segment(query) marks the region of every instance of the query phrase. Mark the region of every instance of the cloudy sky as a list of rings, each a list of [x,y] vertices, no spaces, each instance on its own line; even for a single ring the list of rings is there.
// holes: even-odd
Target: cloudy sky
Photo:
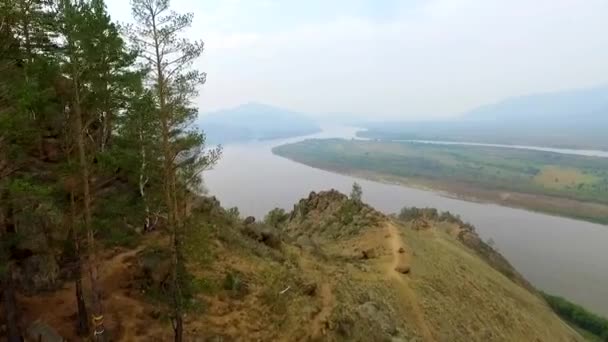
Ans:
[[[341,115],[393,119],[427,119],[451,117],[473,107],[516,95],[608,84],[608,1],[600,0],[173,0],[172,6],[177,12],[194,12],[194,24],[187,36],[205,41],[206,52],[197,65],[208,74],[208,80],[201,92],[199,103],[202,112],[253,101],[267,103],[317,115]],[[130,21],[129,0],[107,0],[109,11],[118,21]]]

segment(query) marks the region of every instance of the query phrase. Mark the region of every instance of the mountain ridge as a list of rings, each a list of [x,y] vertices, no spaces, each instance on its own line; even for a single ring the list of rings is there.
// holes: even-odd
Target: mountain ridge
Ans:
[[[608,150],[608,137],[602,129],[608,125],[608,86],[603,85],[596,87],[526,95],[508,98],[494,103],[483,105],[460,114],[458,118],[442,121],[390,122],[378,122],[366,124],[367,131],[358,132],[358,136],[375,139],[388,140],[441,140],[445,141],[529,145],[548,147],[593,149]]]
[[[320,127],[315,120],[301,113],[269,105],[253,102],[249,102],[235,107],[209,112],[199,117],[197,124],[206,134],[209,141],[214,144],[253,140],[264,140],[290,137],[310,134],[320,132]]]

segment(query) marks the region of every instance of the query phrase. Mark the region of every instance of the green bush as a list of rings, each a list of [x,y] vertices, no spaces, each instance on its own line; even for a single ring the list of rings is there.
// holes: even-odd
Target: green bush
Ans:
[[[289,215],[284,209],[280,208],[274,208],[265,216],[264,221],[267,225],[277,228],[281,227],[288,219]]]

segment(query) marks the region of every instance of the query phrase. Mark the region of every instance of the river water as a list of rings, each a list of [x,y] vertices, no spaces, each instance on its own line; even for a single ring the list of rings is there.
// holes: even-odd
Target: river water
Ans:
[[[595,157],[608,158],[608,151],[596,150],[574,149],[556,148],[522,145],[516,145],[496,144],[486,143],[464,142],[448,141],[426,140],[390,140],[397,142],[409,142],[429,144],[440,145],[458,145],[467,146],[492,147],[531,150],[536,151],[551,152],[561,154],[577,155],[582,156]]]
[[[405,206],[430,207],[453,212],[475,225],[482,238],[494,240],[499,251],[535,286],[549,293],[565,297],[603,315],[608,315],[608,226],[595,224],[491,204],[470,202],[447,197],[435,192],[359,179],[313,168],[272,154],[271,147],[308,138],[324,138],[337,137],[349,139],[354,138],[355,128],[338,127],[326,129],[320,133],[305,137],[228,145],[224,147],[222,159],[214,169],[204,173],[205,185],[211,195],[217,196],[224,207],[238,207],[242,216],[253,215],[260,219],[272,208],[279,207],[290,210],[299,199],[305,197],[312,191],[319,191],[333,188],[348,194],[356,180],[363,188],[363,200],[383,212],[395,213]]]

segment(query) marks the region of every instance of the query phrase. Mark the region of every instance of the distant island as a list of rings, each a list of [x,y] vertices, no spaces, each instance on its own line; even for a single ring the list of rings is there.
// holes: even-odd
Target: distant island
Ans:
[[[529,145],[552,147],[608,150],[608,135],[605,130],[608,125],[608,85],[593,88],[570,90],[509,98],[499,102],[482,106],[462,114],[457,119],[432,122],[428,121],[410,122],[377,122],[364,125],[368,130],[357,134],[361,137],[384,140],[436,140],[504,144]]]
[[[220,144],[256,140],[278,139],[311,134],[319,132],[321,128],[312,118],[300,113],[259,103],[247,103],[234,108],[225,109],[205,114],[200,117],[197,124],[207,134],[207,141],[212,144]]]
[[[273,153],[313,167],[375,180],[433,189],[450,193],[466,199],[482,200],[601,223],[608,224],[608,159],[535,151],[479,146],[439,145],[409,142],[397,142],[327,139],[313,139],[275,147]]]

